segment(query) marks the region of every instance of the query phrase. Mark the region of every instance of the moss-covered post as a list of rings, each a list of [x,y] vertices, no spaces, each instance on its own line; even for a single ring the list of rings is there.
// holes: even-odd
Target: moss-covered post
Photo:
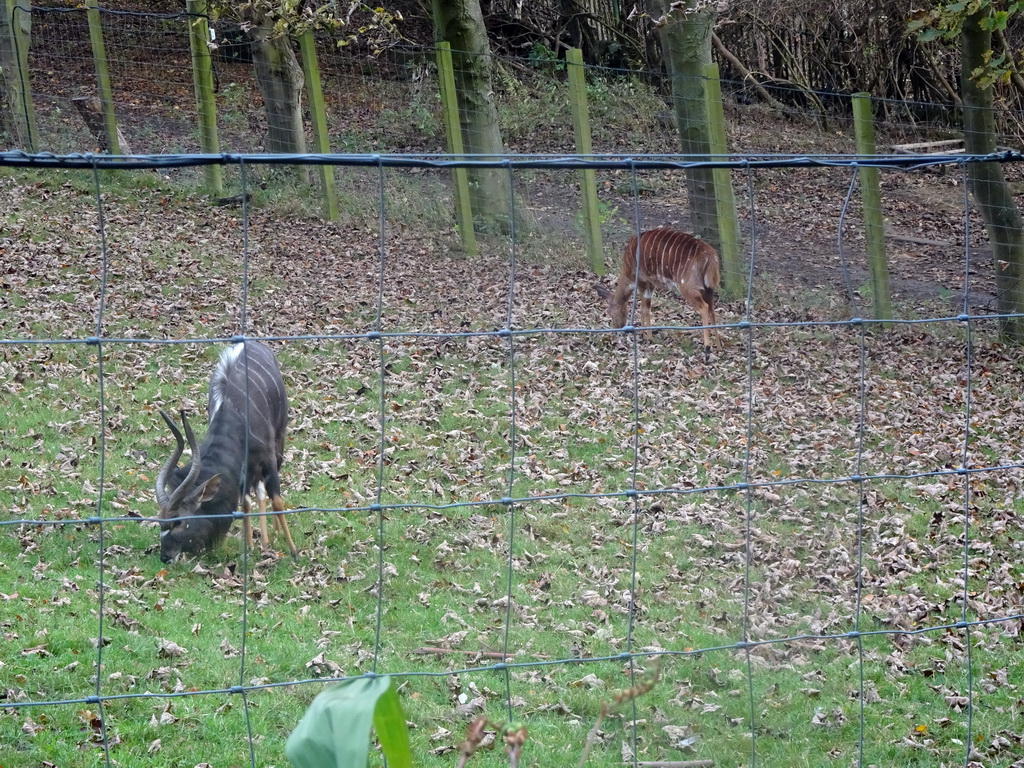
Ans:
[[[327,124],[326,111],[313,32],[307,29],[299,39],[305,81],[314,134],[316,152],[320,154],[331,154]],[[325,218],[330,221],[337,221],[340,215],[335,184],[334,167],[329,165],[318,166],[324,199]]]
[[[103,130],[106,146],[110,154],[121,154],[121,149],[116,122],[113,94],[110,79],[108,62],[102,30],[102,22],[97,0],[86,0],[88,26],[103,122]]]
[[[449,154],[464,157],[464,150],[455,81],[451,48],[449,42],[438,42],[437,47],[438,80],[448,141]],[[455,189],[456,215],[464,249],[467,255],[475,255],[478,251],[474,224],[467,168],[456,168],[452,170]]]
[[[0,118],[0,126],[8,128],[14,146],[29,152],[36,152],[38,136],[29,76],[28,57],[30,41],[31,17],[29,0],[8,0],[0,6],[3,17],[0,21],[0,85],[10,109],[8,113]]]
[[[740,295],[745,273],[740,253],[740,235],[730,168],[715,168],[713,174],[719,234],[720,240],[723,278],[721,292],[726,298],[735,298]],[[705,66],[705,95],[709,117],[710,137],[710,151],[711,155],[726,156],[728,151],[719,69],[716,63]]]
[[[200,139],[201,151],[206,154],[220,154],[219,141],[217,132],[215,94],[209,45],[209,28],[206,13],[206,0],[187,0],[187,11],[190,15],[190,43],[192,58],[194,87],[200,124]],[[207,194],[219,195],[223,192],[222,169],[220,165],[212,164],[204,166]]]
[[[862,166],[858,170],[860,181],[866,239],[871,271],[874,319],[892,319],[892,309],[889,282],[889,270],[887,261],[884,228],[881,206],[880,175],[878,168]],[[877,154],[873,128],[873,119],[870,93],[853,94],[854,127],[858,154],[864,156]]]
[[[586,80],[581,49],[574,48],[566,51],[570,97],[576,149],[577,155],[589,155],[593,154],[586,90]],[[602,237],[599,204],[596,183],[596,174],[593,168],[586,168],[580,171],[580,183],[582,202],[582,218],[586,235],[589,261],[594,272],[599,275],[604,275],[605,269],[602,247]]]

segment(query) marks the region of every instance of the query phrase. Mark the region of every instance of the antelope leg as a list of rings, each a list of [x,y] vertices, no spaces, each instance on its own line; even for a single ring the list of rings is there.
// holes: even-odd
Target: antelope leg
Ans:
[[[266,512],[266,495],[263,486],[258,485],[256,491],[260,516],[259,520],[261,539],[261,546],[268,547],[270,542],[267,517]]]
[[[653,338],[653,332],[651,328],[652,322],[652,303],[650,293],[646,291],[641,295],[639,312],[640,318],[640,325],[644,327],[644,338],[649,341]]]
[[[243,496],[242,500],[243,522],[243,536],[245,537],[246,547],[251,546],[252,542],[252,528],[249,514],[251,510],[251,506],[247,496]]]
[[[298,558],[298,551],[292,537],[287,520],[287,516],[283,514],[277,514],[275,517],[275,522],[283,531],[287,540],[291,557]],[[280,495],[275,495],[272,500],[273,509],[279,513],[283,513],[285,509],[284,501]]]

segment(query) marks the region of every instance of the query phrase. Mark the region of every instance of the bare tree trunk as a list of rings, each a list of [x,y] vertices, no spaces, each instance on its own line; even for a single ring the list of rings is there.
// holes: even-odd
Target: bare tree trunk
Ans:
[[[709,118],[704,90],[704,69],[711,61],[712,30],[715,18],[714,5],[700,0],[686,0],[684,8],[664,0],[652,0],[652,8],[656,16],[661,18],[661,36],[671,81],[675,115],[680,137],[682,154],[695,157],[705,156],[710,152]],[[686,177],[692,230],[719,250],[721,246],[718,229],[713,169],[691,168],[686,171]]]
[[[968,168],[970,190],[985,222],[995,261],[998,312],[1002,315],[1024,313],[1024,222],[1017,207],[1000,163],[971,163]],[[966,17],[962,29],[962,58],[961,87],[963,98],[965,137],[965,151],[970,154],[987,154],[997,151],[992,87],[980,88],[970,74],[976,69],[983,67],[992,43],[992,32],[982,28],[985,10]],[[1024,345],[1024,318],[1014,317],[1000,319],[1000,330],[1005,339]]]
[[[436,40],[450,42],[455,73],[456,88],[466,154],[499,156],[504,153],[492,83],[492,60],[479,0],[432,0]],[[474,218],[483,231],[508,231],[512,219],[508,174],[500,169],[470,169],[471,190],[470,195]]]
[[[303,154],[307,151],[301,106],[301,97],[304,85],[303,73],[288,36],[272,36],[272,25],[265,20],[255,31],[252,48],[256,77],[264,102],[268,125],[267,151],[277,153]],[[299,166],[299,177],[309,182],[309,171],[307,167]]]

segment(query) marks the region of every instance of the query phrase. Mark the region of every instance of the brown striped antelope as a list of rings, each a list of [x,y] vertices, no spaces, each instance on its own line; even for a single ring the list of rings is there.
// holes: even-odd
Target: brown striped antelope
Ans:
[[[639,326],[646,327],[645,336],[650,339],[651,311],[651,298],[656,288],[665,288],[679,296],[700,312],[702,318],[705,358],[711,353],[711,336],[709,327],[717,324],[714,303],[716,290],[720,283],[720,270],[717,252],[710,244],[683,231],[666,227],[646,231],[632,237],[625,247],[622,267],[614,292],[599,283],[596,291],[606,300],[613,325],[620,328],[625,326],[632,305],[635,286],[639,308]],[[720,335],[715,328],[715,347],[721,348]],[[636,262],[639,254],[639,270]]]
[[[252,540],[248,494],[256,493],[260,512],[261,544],[268,545],[266,498],[270,497],[275,514],[275,525],[283,531],[293,558],[297,553],[283,510],[279,472],[282,463],[288,404],[283,381],[274,351],[258,341],[245,341],[225,349],[211,376],[208,409],[208,429],[202,444],[198,444],[183,410],[180,415],[192,455],[191,462],[181,467],[177,466],[185,445],[181,433],[167,412],[159,411],[176,439],[176,448],[160,472],[156,482],[156,496],[159,507],[161,560],[168,563],[183,553],[199,553],[209,549],[226,534],[241,502],[245,537]]]

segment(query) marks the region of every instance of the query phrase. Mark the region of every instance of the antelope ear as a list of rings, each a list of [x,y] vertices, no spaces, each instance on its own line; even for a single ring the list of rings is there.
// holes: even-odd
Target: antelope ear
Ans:
[[[601,283],[597,283],[594,287],[600,298],[607,300],[611,297],[611,293],[605,285]]]
[[[216,494],[219,488],[221,477],[218,473],[208,480],[197,490],[199,503],[205,502],[213,498]]]

